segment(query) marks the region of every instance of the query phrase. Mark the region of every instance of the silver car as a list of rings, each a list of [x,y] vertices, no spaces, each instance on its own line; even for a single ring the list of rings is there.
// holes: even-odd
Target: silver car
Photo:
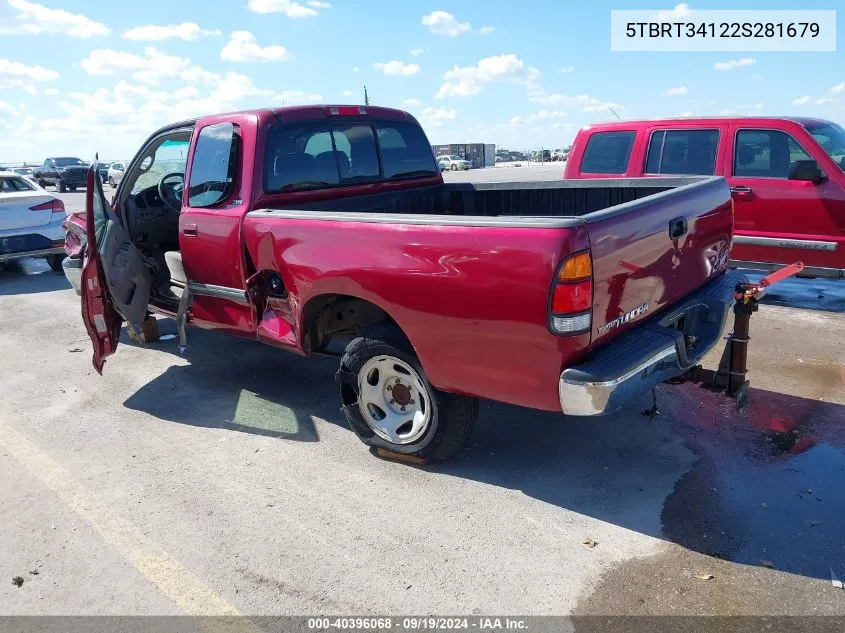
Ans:
[[[456,156],[442,156],[437,158],[437,161],[441,171],[450,170],[454,171],[459,170],[467,170],[471,168],[471,164],[468,160],[462,159]]]
[[[122,161],[118,161],[111,164],[108,170],[107,180],[112,188],[116,188],[121,180],[124,174],[126,163]]]

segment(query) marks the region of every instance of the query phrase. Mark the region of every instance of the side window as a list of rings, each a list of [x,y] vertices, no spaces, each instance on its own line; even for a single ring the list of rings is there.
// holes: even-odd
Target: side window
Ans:
[[[190,138],[188,131],[177,135],[165,137],[146,149],[146,152],[139,164],[130,175],[129,179],[135,178],[129,191],[132,196],[144,190],[157,186],[160,180],[166,175],[173,173],[185,174]]]
[[[396,122],[398,123],[376,123],[376,130],[381,153],[384,176],[386,179],[431,175],[437,172],[437,166],[434,160],[433,153],[424,132],[416,125],[408,123]]]
[[[788,179],[791,162],[802,160],[810,160],[808,153],[789,134],[776,130],[739,130],[736,135],[735,140],[733,163],[733,176],[756,178],[771,178]]]
[[[32,191],[36,190],[36,187],[24,179],[19,177],[11,177],[7,178],[0,178],[0,191],[5,192],[11,192]]]
[[[189,181],[189,207],[208,207],[227,200],[234,188],[238,158],[237,154],[238,140],[235,126],[231,123],[221,123],[203,127],[197,136]]]
[[[333,135],[338,154],[337,158],[342,181],[351,183],[376,179],[380,177],[379,162],[372,127],[368,124],[350,124],[333,126]]]
[[[627,168],[636,133],[632,131],[621,131],[617,132],[598,132],[591,135],[587,143],[582,162],[581,173],[616,174],[624,174]]]
[[[698,175],[713,175],[715,171],[715,164],[719,140],[719,130],[667,130],[652,132],[648,148],[645,173],[650,174]]]

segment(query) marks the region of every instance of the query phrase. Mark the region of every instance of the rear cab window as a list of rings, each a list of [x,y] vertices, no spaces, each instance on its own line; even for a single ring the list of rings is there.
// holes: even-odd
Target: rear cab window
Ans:
[[[684,129],[682,130],[657,130],[652,132],[649,142],[644,173],[651,175],[714,175],[720,135],[719,129]]]
[[[636,131],[612,131],[610,132],[595,132],[589,138],[582,159],[580,172],[594,174],[626,174],[636,135]]]
[[[314,122],[286,125],[278,124],[269,131],[265,159],[264,190],[268,193],[277,193],[319,189],[368,183],[435,176],[438,171],[431,148],[422,130],[415,124],[399,121],[369,121]]]

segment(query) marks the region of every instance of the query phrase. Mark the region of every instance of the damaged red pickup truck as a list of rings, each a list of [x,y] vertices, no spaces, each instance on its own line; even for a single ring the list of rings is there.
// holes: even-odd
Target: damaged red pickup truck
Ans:
[[[184,323],[258,340],[303,355],[319,353],[339,356],[339,401],[351,427],[365,444],[434,460],[453,456],[469,438],[480,397],[583,417],[610,412],[652,386],[685,373],[719,340],[740,275],[726,270],[732,239],[733,215],[729,187],[723,178],[674,178],[472,184],[444,183],[423,130],[411,115],[394,109],[352,106],[306,106],[247,111],[172,124],[151,135],[130,165],[110,205],[93,168],[89,174],[86,222],[72,221],[71,231],[84,227],[88,247],[73,248],[80,275],[84,319],[94,345],[94,366],[101,373],[105,358],[115,351],[123,322],[137,331],[150,311],[176,318],[185,345]]]

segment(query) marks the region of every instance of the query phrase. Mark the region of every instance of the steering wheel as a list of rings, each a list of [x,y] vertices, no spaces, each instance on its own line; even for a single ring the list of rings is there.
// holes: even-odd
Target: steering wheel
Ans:
[[[180,172],[173,172],[165,175],[161,178],[157,186],[158,193],[164,205],[170,210],[177,214],[181,211],[182,201],[182,194],[184,189],[185,177],[184,173]],[[178,182],[169,185],[168,180],[178,179]]]

